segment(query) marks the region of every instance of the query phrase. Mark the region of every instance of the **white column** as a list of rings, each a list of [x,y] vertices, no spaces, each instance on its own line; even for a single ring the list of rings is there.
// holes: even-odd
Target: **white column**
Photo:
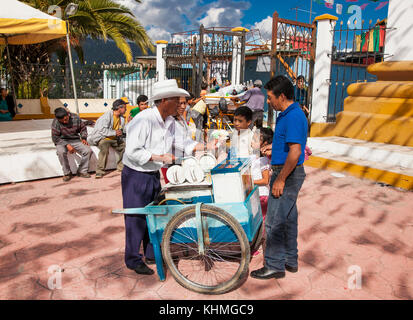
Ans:
[[[167,47],[168,41],[162,40],[158,40],[160,41],[156,41],[156,71],[158,76],[158,80],[160,81],[162,80],[166,80],[166,62],[164,58],[163,57],[163,49]]]
[[[399,0],[390,0],[388,10],[387,28],[391,28],[386,31],[385,46],[385,61],[412,61],[413,59],[413,5],[413,1]]]
[[[108,70],[104,70],[103,75],[104,79],[103,80],[104,88],[103,92],[104,94],[103,98],[105,99],[109,99],[108,98],[110,94],[110,89],[107,76],[108,72]]]
[[[239,37],[235,36],[233,38],[233,45],[231,75],[231,85],[235,85],[239,84],[240,80],[240,56],[241,52],[240,43]]]
[[[330,87],[329,83],[331,67],[331,56],[334,34],[332,31],[338,18],[330,15],[324,15],[314,18],[317,22],[317,34],[313,84],[312,103],[311,122],[322,123],[327,122],[328,103],[329,91]]]

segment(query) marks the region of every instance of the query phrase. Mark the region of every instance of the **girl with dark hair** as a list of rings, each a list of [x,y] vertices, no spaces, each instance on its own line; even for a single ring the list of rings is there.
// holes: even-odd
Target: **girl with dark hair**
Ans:
[[[251,171],[254,181],[254,184],[259,186],[259,194],[263,219],[263,223],[265,223],[265,218],[267,210],[269,191],[269,185],[271,172],[271,168],[270,159],[266,156],[261,153],[258,157],[258,155],[253,156],[253,159]],[[273,133],[272,129],[268,128],[261,128],[255,132],[260,134],[255,134],[253,139],[252,146],[254,150],[259,150],[267,145],[271,145],[273,137]],[[252,252],[253,256],[257,255],[260,252]]]

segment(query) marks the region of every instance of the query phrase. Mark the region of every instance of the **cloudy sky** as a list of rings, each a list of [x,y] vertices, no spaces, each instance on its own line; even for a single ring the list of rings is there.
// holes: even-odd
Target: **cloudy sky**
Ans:
[[[297,19],[303,22],[309,22],[309,14],[310,6],[313,11],[312,17],[326,13],[333,14],[344,20],[349,18],[347,11],[348,6],[353,5],[363,6],[363,19],[384,19],[387,15],[387,1],[377,0],[253,0],[141,0],[140,4],[134,0],[115,0],[131,9],[137,19],[143,24],[152,40],[170,40],[172,33],[198,29],[201,23],[206,27],[221,26],[227,26],[231,27],[240,26],[250,28],[259,29],[263,38],[271,39],[272,13],[278,11],[280,17],[293,20]],[[337,14],[336,6],[340,2],[343,6],[342,13]],[[324,6],[324,1],[335,3],[332,8]],[[295,7],[299,10],[291,9]]]

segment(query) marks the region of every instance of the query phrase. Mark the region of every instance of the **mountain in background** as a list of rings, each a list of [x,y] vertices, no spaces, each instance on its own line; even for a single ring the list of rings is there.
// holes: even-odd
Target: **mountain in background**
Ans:
[[[84,52],[85,60],[88,64],[91,63],[96,62],[96,64],[101,64],[102,62],[106,64],[114,63],[126,63],[125,55],[120,51],[117,47],[114,41],[108,40],[106,43],[102,40],[86,39],[82,46]],[[130,43],[134,59],[138,56],[143,56],[141,49],[134,43]],[[78,58],[76,54],[73,49],[73,59],[77,60]],[[148,52],[148,55],[153,55],[156,53]]]

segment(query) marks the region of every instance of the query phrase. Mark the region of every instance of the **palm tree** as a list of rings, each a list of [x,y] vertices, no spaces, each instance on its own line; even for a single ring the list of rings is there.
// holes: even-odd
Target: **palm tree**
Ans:
[[[80,60],[83,61],[83,52],[81,46],[82,41],[89,37],[93,39],[102,39],[105,41],[112,39],[123,53],[128,63],[132,61],[132,52],[128,40],[136,43],[145,55],[148,50],[154,51],[154,47],[144,28],[135,18],[132,12],[126,7],[119,4],[112,0],[26,0],[24,2],[47,13],[53,5],[61,9],[62,19],[68,21],[71,39],[71,43],[78,54]],[[78,10],[74,15],[68,16],[64,14],[66,7],[71,3],[78,4]],[[55,51],[67,50],[65,40],[60,40]],[[66,55],[62,52],[57,52],[61,59]],[[142,0],[134,0],[139,3]]]

